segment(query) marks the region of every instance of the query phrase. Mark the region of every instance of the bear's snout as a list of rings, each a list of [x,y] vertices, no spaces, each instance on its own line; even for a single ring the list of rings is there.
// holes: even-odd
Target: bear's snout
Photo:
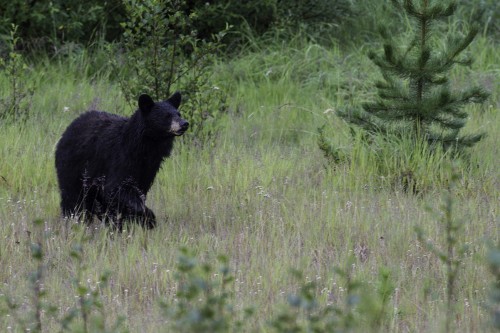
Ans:
[[[173,122],[171,126],[171,133],[172,133],[177,136],[183,135],[186,130],[188,129],[189,125],[189,124],[186,120],[182,119],[181,120],[177,122]]]
[[[189,122],[185,121],[181,121],[180,125],[181,127],[181,129],[183,132],[187,130],[189,126]]]

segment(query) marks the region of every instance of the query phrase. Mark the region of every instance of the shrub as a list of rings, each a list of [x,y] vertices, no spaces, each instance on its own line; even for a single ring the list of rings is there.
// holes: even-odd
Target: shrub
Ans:
[[[219,118],[225,109],[225,95],[210,82],[210,68],[221,46],[220,40],[225,34],[226,30],[220,32],[214,36],[212,41],[203,40],[197,37],[192,22],[196,15],[193,13],[187,16],[183,14],[187,9],[186,1],[180,0],[149,0],[145,1],[125,0],[124,4],[128,20],[122,24],[124,32],[122,45],[125,53],[118,60],[111,54],[112,64],[117,69],[123,68],[119,81],[121,89],[129,103],[135,107],[137,96],[143,93],[148,93],[155,100],[165,100],[175,91],[181,91],[183,95],[183,116],[191,123],[190,130],[185,136],[197,139],[199,143],[203,143],[212,138],[218,123],[210,120]]]
[[[22,54],[17,51],[17,45],[21,42],[18,33],[18,26],[12,25],[9,37],[7,39],[7,51],[4,56],[0,56],[0,73],[5,74],[7,88],[0,98],[0,120],[15,122],[24,121],[28,118],[31,106],[31,98],[34,92],[29,85],[27,76],[29,68]]]
[[[454,207],[455,201],[453,195],[454,187],[459,179],[459,175],[456,170],[452,169],[450,182],[448,190],[444,196],[443,203],[440,208],[440,212],[435,212],[445,232],[445,244],[441,247],[434,242],[429,241],[422,228],[416,227],[417,238],[423,245],[427,249],[439,259],[446,269],[446,313],[445,332],[454,332],[453,321],[455,317],[456,292],[456,283],[458,279],[458,274],[468,248],[467,244],[463,240],[464,221],[457,219],[454,215]]]
[[[226,258],[221,255],[218,259],[221,267],[215,272],[210,265],[199,263],[192,253],[183,247],[178,259],[176,279],[179,285],[176,296],[176,301],[171,303],[164,301],[160,304],[174,332],[236,332],[242,329],[243,321],[237,320],[230,302],[231,298],[230,287],[234,279],[230,273]],[[251,312],[247,311],[247,315],[251,315]]]
[[[496,247],[492,247],[489,252],[487,257],[487,261],[494,279],[492,285],[490,296],[489,307],[491,312],[492,318],[493,327],[500,331],[500,242]]]
[[[317,292],[318,287],[314,281],[305,281],[301,271],[292,271],[293,276],[300,282],[299,292],[288,296],[288,303],[277,316],[272,319],[270,325],[276,333],[285,332],[356,332],[363,331],[364,326],[369,327],[370,332],[385,331],[388,305],[394,290],[389,271],[385,268],[380,268],[375,290],[371,290],[368,286],[355,278],[351,271],[353,260],[352,258],[346,261],[346,269],[335,268],[335,272],[345,286],[345,293],[338,304],[320,305]]]
[[[108,333],[117,332],[126,332],[123,326],[123,318],[119,317],[109,328],[106,324],[105,310],[101,300],[101,288],[105,288],[110,273],[105,272],[100,275],[98,284],[95,288],[89,287],[83,279],[84,267],[83,246],[76,243],[69,255],[74,261],[76,268],[73,283],[77,300],[76,304],[68,309],[60,316],[60,308],[52,303],[53,300],[49,299],[45,285],[47,258],[47,250],[43,244],[47,244],[47,235],[44,226],[44,220],[38,219],[33,224],[34,228],[33,232],[27,231],[31,257],[34,267],[28,278],[30,285],[30,295],[25,296],[31,300],[26,309],[26,303],[20,305],[17,301],[17,297],[13,297],[0,291],[0,314],[12,317],[15,331],[35,332],[39,333],[47,331],[47,324],[51,319],[55,319],[62,331],[79,332],[87,333],[92,332]],[[84,236],[83,242],[89,241]],[[81,321],[77,321],[80,316]]]

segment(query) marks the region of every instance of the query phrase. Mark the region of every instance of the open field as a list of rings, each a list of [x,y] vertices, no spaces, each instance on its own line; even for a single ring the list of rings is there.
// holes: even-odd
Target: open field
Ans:
[[[30,74],[36,88],[32,101],[32,116],[24,126],[0,124],[0,292],[18,303],[21,317],[32,310],[32,290],[28,276],[37,268],[29,250],[31,242],[40,238],[45,253],[43,287],[47,294],[43,300],[55,306],[60,317],[78,302],[72,282],[79,268],[70,254],[75,243],[83,246],[82,279],[89,288],[99,288],[109,325],[119,316],[125,316],[124,326],[132,332],[168,331],[158,303],[161,299],[173,303],[178,285],[175,270],[179,247],[188,247],[201,260],[216,266],[216,255],[226,254],[234,279],[231,302],[238,316],[248,306],[254,306],[255,314],[245,325],[245,331],[271,332],[268,321],[277,314],[289,294],[297,291],[299,284],[289,272],[292,267],[304,272],[304,282],[316,281],[318,299],[321,305],[344,303],[345,281],[334,273],[333,267],[348,268],[353,277],[369,287],[377,284],[379,269],[388,269],[394,288],[380,332],[442,332],[445,315],[446,267],[418,242],[414,228],[420,225],[428,239],[438,246],[446,243],[443,227],[426,207],[439,208],[450,170],[417,155],[415,177],[424,190],[417,195],[405,193],[398,182],[398,160],[388,161],[386,170],[376,170],[368,149],[360,147],[350,135],[347,125],[334,115],[335,110],[356,106],[375,97],[373,82],[381,76],[366,56],[367,44],[348,50],[297,40],[285,45],[277,43],[261,51],[247,52],[232,60],[222,61],[213,68],[214,85],[226,92],[229,106],[227,114],[220,118],[217,136],[211,144],[199,148],[188,140],[176,142],[172,157],[165,162],[148,196],[148,203],[160,221],[158,228],[149,232],[134,227],[121,234],[114,234],[102,226],[85,227],[59,217],[59,196],[54,167],[54,148],[65,127],[79,114],[91,108],[127,115],[133,113],[105,68],[95,70],[87,55],[61,62],[35,66]],[[476,58],[473,68],[455,68],[452,79],[455,89],[477,83],[492,93],[485,105],[469,106],[470,118],[465,132],[487,131],[488,136],[471,150],[470,165],[460,164],[458,168],[461,177],[454,192],[454,217],[463,220],[464,226],[459,242],[468,246],[457,277],[455,327],[457,332],[492,332],[490,314],[485,306],[493,279],[484,260],[490,243],[499,243],[500,143],[500,49],[498,41],[481,36],[469,48]],[[338,148],[358,152],[355,158],[334,167],[329,166],[317,144],[319,127],[326,124],[325,133]],[[0,332],[18,332],[18,321],[11,314],[0,317]],[[47,315],[43,317],[46,333],[60,330],[58,322]],[[98,286],[99,275],[110,270],[109,283],[103,287]],[[381,148],[398,157],[397,146]],[[43,227],[37,230],[32,221],[43,218]],[[372,331],[362,320],[357,331]],[[0,77],[0,86],[3,90],[7,83]]]

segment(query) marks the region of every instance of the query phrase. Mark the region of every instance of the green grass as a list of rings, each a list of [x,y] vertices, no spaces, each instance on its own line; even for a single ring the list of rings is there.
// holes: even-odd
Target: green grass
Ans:
[[[214,84],[227,92],[230,107],[214,146],[201,148],[190,146],[188,142],[177,142],[172,157],[165,162],[148,196],[148,203],[159,219],[159,227],[151,232],[134,227],[119,235],[99,226],[88,230],[59,219],[59,197],[54,167],[54,148],[65,127],[80,113],[92,107],[129,116],[132,112],[105,70],[88,71],[90,60],[45,63],[34,67],[31,76],[36,88],[32,103],[33,115],[25,127],[0,124],[0,291],[21,303],[21,314],[31,308],[28,274],[36,268],[29,252],[30,232],[36,236],[32,221],[37,218],[44,219],[45,278],[42,287],[48,292],[45,301],[57,306],[60,316],[77,303],[72,282],[77,267],[70,255],[72,246],[81,242],[82,233],[90,238],[84,242],[82,280],[91,288],[96,288],[100,275],[108,269],[111,273],[108,284],[100,290],[108,323],[123,315],[131,332],[167,331],[158,304],[160,300],[173,301],[178,283],[174,276],[178,249],[184,246],[191,249],[199,258],[215,265],[216,254],[226,254],[236,280],[233,286],[235,311],[253,305],[256,314],[246,325],[247,330],[270,331],[269,321],[286,301],[286,295],[297,291],[298,283],[289,272],[292,267],[302,270],[306,281],[315,280],[320,304],[341,303],[346,285],[332,269],[344,266],[353,255],[352,275],[369,286],[376,284],[379,268],[385,266],[391,273],[395,291],[390,299],[384,329],[391,332],[439,332],[444,326],[446,287],[445,267],[418,243],[414,228],[419,225],[432,242],[445,243],[443,228],[424,207],[438,205],[449,174],[428,159],[446,160],[446,156],[415,153],[416,178],[425,184],[425,191],[416,196],[404,193],[397,185],[398,169],[402,166],[395,151],[407,152],[406,143],[380,147],[387,159],[387,166],[381,170],[375,169],[373,155],[352,138],[346,125],[333,115],[334,110],[356,106],[374,96],[373,83],[380,75],[366,57],[367,45],[345,51],[335,46],[328,48],[301,40],[288,44],[275,43],[258,51],[245,53],[232,60],[222,61],[214,67]],[[464,219],[463,242],[470,245],[457,278],[455,327],[461,332],[486,332],[491,330],[488,309],[484,307],[492,280],[485,259],[488,240],[499,241],[499,128],[500,91],[498,84],[500,56],[498,42],[479,37],[469,51],[477,55],[473,69],[459,68],[452,75],[457,88],[477,82],[492,92],[486,105],[469,107],[471,118],[465,131],[485,131],[489,136],[471,150],[471,167],[462,166],[462,179],[456,190],[456,215]],[[330,169],[317,145],[317,128],[325,124],[327,137],[339,148],[356,152],[352,160]],[[19,330],[13,316],[0,317],[0,331]],[[43,319],[47,333],[59,328],[56,321],[45,315]],[[5,81],[0,77],[0,87],[5,88]],[[362,332],[371,330],[361,324]]]

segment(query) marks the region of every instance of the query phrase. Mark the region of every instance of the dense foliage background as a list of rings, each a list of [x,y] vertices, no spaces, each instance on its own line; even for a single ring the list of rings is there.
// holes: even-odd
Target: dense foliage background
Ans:
[[[314,37],[326,40],[333,38],[348,41],[368,35],[372,38],[379,22],[378,18],[391,7],[387,1],[343,0],[330,1],[326,0],[316,1],[283,0],[215,1],[189,0],[185,1],[172,1],[172,6],[182,2],[182,10],[185,15],[196,14],[194,25],[199,37],[208,39],[214,34],[224,29],[227,23],[233,27],[234,36],[227,41],[244,43],[246,35],[261,36],[277,28],[294,30],[305,29]],[[24,46],[36,49],[41,48],[54,51],[59,47],[67,43],[75,43],[87,46],[101,40],[112,42],[119,40],[122,36],[123,30],[120,23],[127,20],[124,2],[119,0],[101,1],[46,0],[36,1],[13,0],[0,2],[0,35],[7,35],[12,23],[19,26],[19,36],[25,42]],[[481,21],[486,33],[490,35],[498,35],[500,31],[500,6],[496,0],[459,0],[458,5],[462,20]]]

